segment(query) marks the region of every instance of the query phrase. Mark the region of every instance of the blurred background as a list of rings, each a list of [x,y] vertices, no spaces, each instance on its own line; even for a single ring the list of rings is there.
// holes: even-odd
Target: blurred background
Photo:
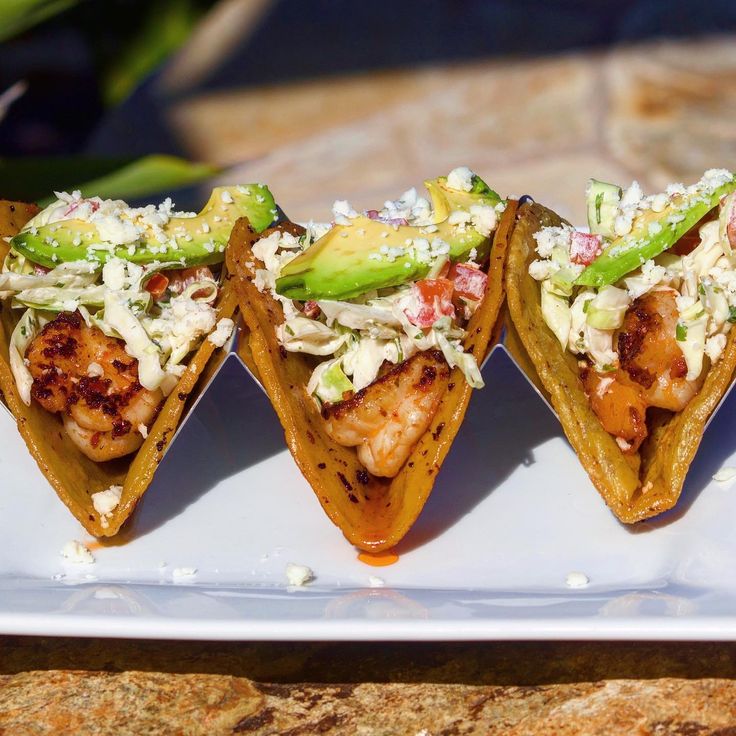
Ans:
[[[347,197],[357,207],[374,206],[458,165],[469,165],[502,194],[530,194],[577,222],[584,222],[583,192],[588,176],[625,183],[635,177],[650,190],[678,180],[696,180],[708,166],[736,168],[736,8],[735,0],[410,0],[77,0],[0,0],[0,196],[39,200],[55,189],[89,186],[94,192],[137,199],[175,190],[177,205],[197,208],[213,181],[266,181],[292,219],[329,219],[332,200]]]

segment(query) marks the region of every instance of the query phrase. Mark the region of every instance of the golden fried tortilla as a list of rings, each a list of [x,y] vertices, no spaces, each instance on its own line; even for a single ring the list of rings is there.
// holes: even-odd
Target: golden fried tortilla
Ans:
[[[508,308],[513,328],[527,360],[525,368],[549,396],[567,437],[596,488],[620,521],[631,523],[653,516],[673,507],[678,500],[688,470],[701,441],[708,419],[730,385],[736,365],[736,330],[731,331],[721,360],[709,369],[701,390],[680,413],[660,412],[655,420],[649,420],[650,434],[636,455],[625,455],[612,437],[603,427],[591,407],[578,374],[577,358],[562,348],[542,317],[540,285],[528,274],[529,264],[536,258],[534,233],[546,226],[558,226],[563,222],[555,213],[534,202],[522,206],[510,241],[506,277]]]
[[[370,474],[358,460],[355,448],[338,445],[327,435],[318,407],[305,390],[314,365],[308,356],[285,351],[278,343],[274,327],[284,321],[281,305],[270,295],[261,293],[253,284],[257,261],[251,247],[260,237],[241,219],[234,229],[227,255],[228,270],[233,274],[243,318],[249,329],[249,345],[259,376],[284,428],[287,444],[297,464],[316,494],[324,510],[350,542],[361,549],[375,552],[393,547],[407,532],[418,516],[432,489],[438,472],[462,423],[472,391],[460,370],[454,369],[449,376],[446,393],[429,427],[395,478],[378,478]],[[503,275],[508,241],[515,217],[516,202],[509,202],[494,238],[486,296],[467,326],[466,348],[481,363],[498,337],[501,322],[498,318],[504,297]]]
[[[197,390],[198,380],[217,348],[207,339],[189,361],[187,369],[174,390],[167,398],[144,443],[134,455],[109,462],[97,463],[86,457],[67,436],[59,416],[46,411],[33,400],[28,407],[21,401],[9,364],[9,339],[23,310],[11,310],[8,304],[0,302],[0,387],[6,404],[16,418],[18,428],[37,464],[61,499],[89,533],[99,537],[111,537],[119,531],[148,487],[179,423],[190,395]],[[114,485],[123,486],[120,504],[103,520],[94,508],[91,495]],[[232,317],[237,305],[237,298],[230,282],[226,280],[219,294],[217,306],[218,318]],[[11,205],[15,205],[14,214],[23,204],[0,202],[0,231],[10,235],[25,223],[16,219],[11,223],[5,214],[11,212]],[[3,489],[9,493],[15,489]]]

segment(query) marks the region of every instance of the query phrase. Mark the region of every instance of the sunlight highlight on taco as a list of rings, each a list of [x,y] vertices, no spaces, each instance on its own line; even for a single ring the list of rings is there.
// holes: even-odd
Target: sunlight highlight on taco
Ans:
[[[505,203],[470,169],[461,168],[426,184],[432,203],[411,190],[382,209],[356,213],[347,202],[335,202],[333,225],[302,228],[290,223],[268,230],[260,237],[241,223],[235,230],[228,257],[258,374],[284,427],[289,450],[330,518],[358,548],[376,551],[392,547],[405,535],[422,509],[463,418],[473,389],[483,385],[479,367],[497,337],[507,239],[514,217],[515,203]]]
[[[588,192],[589,233],[578,231],[538,204],[522,206],[510,246],[507,279],[508,304],[513,327],[574,448],[597,489],[619,519],[628,523],[650,517],[675,506],[708,420],[732,381],[736,360],[736,274],[733,250],[736,245],[735,177],[729,170],[709,170],[694,186],[671,185],[662,193],[645,197],[636,181],[627,190],[592,179]]]
[[[200,214],[173,211],[171,200],[135,209],[122,202],[59,192],[57,201],[25,222],[12,222],[23,206],[7,203],[0,208],[8,241],[0,278],[0,389],[34,458],[56,492],[88,532],[97,536],[112,536],[119,530],[145,491],[170,442],[201,375],[216,349],[226,344],[234,326],[232,318],[237,301],[231,286],[223,278],[224,252],[236,219],[245,215],[261,231],[274,219],[275,206],[270,192],[261,185],[216,188]]]

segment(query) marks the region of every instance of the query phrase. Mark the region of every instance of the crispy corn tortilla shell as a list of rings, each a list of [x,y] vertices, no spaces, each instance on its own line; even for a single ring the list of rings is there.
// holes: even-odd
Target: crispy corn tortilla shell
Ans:
[[[324,510],[352,544],[361,549],[375,552],[393,547],[407,532],[418,516],[430,493],[441,465],[463,420],[472,391],[458,369],[451,371],[447,391],[429,428],[418,443],[397,476],[390,479],[371,476],[358,460],[356,450],[336,444],[327,434],[318,407],[305,390],[314,364],[308,356],[285,351],[278,343],[274,328],[284,320],[281,304],[270,295],[261,293],[254,285],[255,267],[258,263],[251,249],[259,236],[242,221],[235,228],[227,254],[229,271],[234,275],[242,315],[250,331],[249,344],[260,378],[284,428],[287,444],[299,468],[315,492]],[[516,202],[511,202],[502,218],[494,240],[486,296],[468,324],[466,346],[481,363],[500,332],[499,314],[503,301],[503,276],[508,238],[514,221]]]
[[[0,303],[0,385],[6,404],[16,419],[18,428],[31,454],[59,497],[90,535],[109,538],[118,532],[146,490],[176,430],[190,395],[197,390],[198,380],[217,348],[207,339],[190,360],[182,378],[165,402],[145,441],[134,455],[104,463],[92,462],[76,447],[65,432],[59,416],[46,411],[33,400],[28,407],[21,401],[9,364],[9,339],[23,310],[11,310],[7,304]],[[93,506],[92,495],[113,485],[123,486],[120,504],[103,520]],[[218,298],[218,319],[232,316],[238,302],[231,281],[226,280]],[[7,210],[0,205],[0,214]]]
[[[529,264],[536,258],[534,233],[544,226],[559,226],[562,221],[556,214],[536,203],[520,207],[518,220],[510,242],[506,278],[508,308],[518,344],[526,354],[526,366],[532,380],[542,384],[559,418],[567,437],[596,488],[620,521],[631,523],[654,516],[673,507],[679,498],[687,472],[702,439],[706,423],[731,383],[736,363],[736,330],[730,331],[721,360],[709,369],[702,388],[682,412],[649,412],[650,434],[636,455],[625,455],[591,409],[578,374],[577,358],[562,348],[542,317],[540,285],[528,274]]]

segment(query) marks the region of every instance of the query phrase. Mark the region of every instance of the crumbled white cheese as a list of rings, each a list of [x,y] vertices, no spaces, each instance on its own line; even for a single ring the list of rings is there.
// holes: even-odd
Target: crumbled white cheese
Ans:
[[[718,362],[725,348],[727,340],[726,335],[722,334],[716,334],[706,340],[704,349],[706,354],[712,363]]]
[[[126,264],[122,259],[116,258],[112,258],[103,266],[102,275],[103,282],[109,289],[116,290],[120,290],[124,289],[126,281]]]
[[[552,254],[554,247],[562,247],[567,253],[569,250],[573,229],[568,226],[562,226],[560,227],[546,227],[535,233],[534,238],[537,244],[536,251],[541,258],[549,258]]]
[[[148,436],[148,428],[145,424],[142,423],[137,425],[137,430],[145,440]]]
[[[91,362],[88,366],[87,371],[87,376],[92,378],[104,376],[104,371],[102,367],[99,363],[95,362]]]
[[[736,478],[736,467],[724,466],[719,470],[712,476],[713,480],[714,480],[720,483],[728,483]]]
[[[663,193],[658,193],[660,194],[653,195],[650,200],[650,206],[652,210],[656,213],[662,212],[666,208],[668,199],[667,194]]]
[[[138,227],[131,221],[118,216],[112,215],[98,218],[94,216],[90,218],[94,223],[101,239],[107,243],[114,245],[125,245],[137,242],[143,234],[142,229]]]
[[[219,348],[223,347],[232,334],[235,325],[232,319],[228,318],[221,318],[217,323],[215,330],[209,335],[208,340],[217,347]]]
[[[452,189],[468,192],[472,190],[473,185],[472,181],[474,174],[468,167],[459,167],[452,170],[447,177],[447,186]]]
[[[95,558],[88,548],[83,544],[76,540],[71,540],[64,545],[60,552],[61,556],[68,560],[71,564],[91,564],[95,563]]]
[[[574,571],[567,574],[565,584],[570,588],[581,588],[585,587],[589,584],[590,580],[588,576],[581,572]]]
[[[290,586],[295,586],[300,587],[305,585],[314,579],[313,571],[308,567],[303,565],[292,563],[288,563],[285,570],[287,580]]]
[[[175,568],[172,572],[172,576],[174,580],[181,579],[193,578],[197,574],[198,570],[196,567],[181,567]]]
[[[705,171],[704,175],[696,185],[697,189],[706,194],[710,194],[720,187],[733,180],[733,173],[725,169],[710,169]]]
[[[333,217],[336,224],[345,225],[352,225],[351,220],[357,217],[358,213],[354,210],[348,201],[344,200],[336,200],[332,206]]]
[[[559,264],[549,260],[534,260],[529,266],[529,273],[536,281],[543,281],[547,279],[556,271],[560,268]]]
[[[226,189],[221,191],[221,201],[226,204],[233,204],[234,200],[230,192]]]
[[[123,487],[120,485],[111,485],[108,489],[92,494],[91,497],[95,510],[101,515],[106,515],[111,513],[118,505],[121,498]]]
[[[634,219],[638,210],[650,206],[644,201],[642,189],[637,181],[633,181],[631,185],[623,192],[614,221],[614,231],[617,236],[621,237],[626,235],[631,232]]]
[[[455,226],[463,226],[471,221],[471,216],[470,212],[465,211],[461,210],[456,210],[451,212],[448,218],[448,224]]]
[[[497,220],[497,214],[493,207],[485,205],[471,205],[470,210],[472,224],[478,233],[485,237],[490,236],[496,226]]]
[[[118,505],[122,496],[123,487],[119,485],[111,485],[108,489],[92,494],[91,498],[95,509],[100,516],[101,526],[107,529],[109,517]]]
[[[615,440],[619,448],[624,452],[631,449],[632,445],[623,438],[616,436]]]

